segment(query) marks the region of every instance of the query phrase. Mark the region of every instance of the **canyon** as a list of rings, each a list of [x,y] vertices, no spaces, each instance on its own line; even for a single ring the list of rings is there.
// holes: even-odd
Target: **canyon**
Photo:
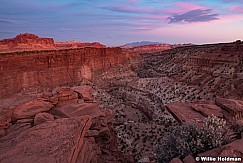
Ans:
[[[155,149],[165,135],[173,131],[177,126],[195,121],[200,125],[206,117],[214,115],[225,120],[229,126],[234,123],[234,118],[242,122],[243,102],[243,43],[239,41],[228,43],[201,45],[195,45],[169,48],[153,46],[136,47],[140,50],[117,47],[113,48],[103,47],[81,47],[64,43],[58,44],[66,49],[52,49],[54,42],[50,43],[45,42],[45,46],[50,45],[50,49],[10,52],[0,53],[0,152],[0,162],[14,162],[18,160],[25,162],[92,162],[156,162]],[[220,147],[197,154],[197,156],[234,156],[243,157],[241,133],[232,132],[231,142]],[[172,158],[171,163],[176,162],[190,163],[195,161],[195,156],[189,155],[184,158]],[[37,40],[35,44],[42,44]]]

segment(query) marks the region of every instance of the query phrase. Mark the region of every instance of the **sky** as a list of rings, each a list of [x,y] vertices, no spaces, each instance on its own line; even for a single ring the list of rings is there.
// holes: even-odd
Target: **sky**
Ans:
[[[22,0],[0,0],[0,39],[15,37],[18,33],[33,33],[43,37],[50,37],[57,41],[64,41],[73,40],[85,42],[99,42],[109,46],[117,46],[132,42],[141,41],[152,41],[163,42],[172,44],[177,43],[189,43],[198,44],[222,42],[231,42],[239,39],[243,40],[243,0]]]

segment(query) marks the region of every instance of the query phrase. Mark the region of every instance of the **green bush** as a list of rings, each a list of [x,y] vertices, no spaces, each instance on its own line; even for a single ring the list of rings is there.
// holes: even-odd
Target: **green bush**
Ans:
[[[226,121],[215,116],[204,119],[203,127],[199,128],[195,122],[192,124],[184,124],[175,128],[171,133],[167,133],[162,139],[160,144],[157,147],[155,151],[156,157],[158,162],[168,162],[175,157],[183,158],[189,154],[194,155],[216,147],[218,147],[229,142],[229,131],[226,125]]]

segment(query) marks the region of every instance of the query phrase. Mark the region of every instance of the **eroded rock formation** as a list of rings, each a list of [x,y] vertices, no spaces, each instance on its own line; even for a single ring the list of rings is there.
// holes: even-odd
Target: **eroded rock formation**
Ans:
[[[122,154],[118,151],[116,137],[112,125],[114,114],[110,109],[101,109],[96,101],[92,101],[82,98],[86,96],[92,96],[91,91],[86,92],[86,86],[74,87],[79,90],[81,96],[71,96],[76,93],[71,87],[60,87],[50,93],[40,94],[38,98],[22,104],[16,107],[6,108],[10,102],[10,105],[14,103],[14,99],[10,98],[6,106],[2,103],[5,108],[1,108],[1,126],[5,126],[1,129],[0,144],[0,162],[41,162],[86,163],[90,162],[94,163],[105,162],[109,163],[120,162],[133,162],[132,157],[126,156]],[[3,122],[4,117],[9,117],[11,119]],[[13,110],[11,113],[5,111]],[[18,117],[16,117],[16,112],[18,113]],[[22,119],[20,121],[16,119]]]
[[[101,48],[105,48],[106,46],[101,44],[97,42],[90,43],[86,42],[69,41],[65,42],[55,42],[53,38],[41,38],[34,34],[24,33],[25,34],[20,34],[18,35],[14,38],[0,40],[0,53],[7,52],[26,51],[45,50],[50,50],[67,49],[71,49],[88,47]]]
[[[39,38],[37,35],[25,33],[26,34],[20,34],[13,38],[8,39],[0,40],[0,52],[16,51],[33,50],[51,49],[55,49],[55,47],[54,40],[51,38]]]

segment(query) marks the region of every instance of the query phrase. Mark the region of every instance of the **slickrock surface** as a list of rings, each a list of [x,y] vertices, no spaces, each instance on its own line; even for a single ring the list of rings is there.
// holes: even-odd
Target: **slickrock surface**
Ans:
[[[227,115],[223,114],[225,113],[224,110],[215,104],[205,104],[205,102],[203,103],[187,103],[179,102],[175,102],[167,105],[166,106],[167,110],[176,118],[178,122],[183,123],[192,123],[192,121],[196,121],[201,124],[206,117],[214,115],[221,118],[225,117],[232,118],[234,115],[233,113],[230,117]]]
[[[24,131],[17,135],[12,139],[8,139],[8,135],[0,138],[1,142],[0,147],[1,145],[0,160],[2,162],[36,162],[42,163],[45,162],[60,162],[64,163],[69,162],[76,162],[79,151],[82,146],[84,137],[91,124],[91,119],[88,116],[80,118],[59,119],[54,121],[48,122],[35,126]]]

